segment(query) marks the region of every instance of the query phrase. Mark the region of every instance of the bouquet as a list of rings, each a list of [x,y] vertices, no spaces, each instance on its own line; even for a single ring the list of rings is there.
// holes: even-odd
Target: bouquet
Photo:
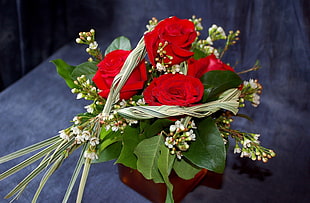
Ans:
[[[235,72],[234,67],[222,61],[222,57],[238,39],[240,31],[230,31],[226,34],[222,27],[213,25],[209,28],[205,39],[200,39],[203,28],[200,19],[194,16],[190,19],[180,19],[172,16],[159,22],[155,17],[150,20],[146,32],[133,50],[129,39],[122,36],[115,39],[103,53],[95,39],[95,29],[88,32],[80,32],[76,42],[88,46],[86,51],[91,57],[84,63],[74,66],[68,64],[60,59],[53,60],[59,74],[77,97],[92,101],[85,107],[85,111],[72,118],[72,125],[60,131],[59,135],[8,155],[0,158],[0,164],[40,149],[37,153],[14,167],[2,173],[0,179],[7,177],[40,159],[39,165],[13,189],[8,194],[6,198],[20,195],[30,181],[43,171],[45,173],[33,198],[34,203],[47,180],[68,156],[81,146],[82,151],[64,198],[66,203],[78,176],[82,172],[77,198],[77,202],[81,202],[86,181],[91,165],[115,159],[115,162],[137,170],[147,179],[151,179],[156,183],[165,183],[167,187],[166,202],[173,202],[173,186],[168,178],[172,170],[181,178],[186,179],[193,178],[200,170],[205,169],[223,174],[230,139],[234,141],[234,153],[240,153],[240,157],[247,157],[265,162],[275,155],[274,151],[260,146],[259,134],[239,131],[231,128],[234,116],[247,117],[237,112],[249,102],[255,107],[259,104],[262,86],[257,80],[251,79],[244,81],[239,77],[242,73],[259,69],[259,64],[255,63],[253,67],[239,73]]]

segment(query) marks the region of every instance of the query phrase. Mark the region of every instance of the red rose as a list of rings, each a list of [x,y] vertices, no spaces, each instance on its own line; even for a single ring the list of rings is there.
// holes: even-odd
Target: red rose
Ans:
[[[178,64],[186,60],[194,54],[193,52],[189,51],[191,45],[194,41],[196,39],[197,35],[194,24],[190,21],[185,19],[180,19],[176,17],[172,17],[164,20],[158,23],[154,30],[145,34],[144,39],[149,59],[151,63],[155,66],[157,62],[156,58],[165,63],[171,65]],[[162,51],[163,55],[157,52],[160,48],[164,48]]]
[[[99,95],[105,98],[107,98],[110,91],[111,85],[115,76],[119,73],[126,59],[131,51],[119,50],[115,50],[106,55],[104,59],[98,64],[98,70],[94,76],[93,80],[96,85],[101,91]],[[134,95],[140,90],[143,89],[144,83],[147,79],[145,64],[143,60],[134,70],[123,87],[120,92],[120,99],[128,99]]]
[[[204,91],[204,87],[200,80],[196,78],[189,76],[181,74],[166,74],[154,79],[151,83],[145,90],[143,94],[146,103],[157,106],[162,105],[172,105],[185,106],[189,106],[200,101],[203,95]]]
[[[219,58],[218,60],[214,54],[212,54],[208,56],[207,57],[196,60],[192,58],[191,57],[188,61],[188,70],[187,75],[189,75],[197,78],[201,78],[206,72],[214,70],[225,70],[234,71],[234,69],[221,61]]]

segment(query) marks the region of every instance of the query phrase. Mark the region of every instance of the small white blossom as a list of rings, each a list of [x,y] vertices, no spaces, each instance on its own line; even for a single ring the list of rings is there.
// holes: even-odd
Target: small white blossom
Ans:
[[[146,28],[150,31],[151,29],[152,31],[155,26],[156,25],[146,25]]]
[[[198,30],[202,30],[203,28],[202,24],[199,22],[196,26],[196,27]]]
[[[83,41],[79,38],[76,38],[76,43],[81,43]]]
[[[193,119],[191,122],[191,126],[193,129],[197,129],[196,125]]]
[[[217,25],[213,24],[208,30],[209,33],[212,32],[212,31],[217,29],[219,27]]]
[[[76,125],[80,123],[80,121],[76,115],[73,119],[73,121]]]
[[[77,135],[81,134],[81,130],[77,127],[76,126],[72,127],[72,133],[76,135]]]
[[[77,144],[80,144],[85,142],[85,138],[81,135],[77,135],[75,138]]]
[[[243,142],[243,146],[246,148],[250,147],[251,145],[251,141],[247,139]]]
[[[89,105],[88,105],[84,107],[88,113],[93,113],[94,111],[93,105],[91,104]]]
[[[176,125],[170,125],[170,129],[169,127],[170,132],[175,132],[176,128]]]
[[[237,147],[235,147],[234,150],[234,154],[239,153],[241,153],[241,148]]]
[[[179,73],[181,71],[180,66],[181,65],[176,64],[178,65],[173,65],[172,68],[172,73]]]
[[[121,107],[122,108],[126,107],[127,103],[123,98],[122,101],[119,103]]]
[[[88,131],[84,131],[82,132],[82,136],[85,140],[89,140],[91,136],[90,132]]]
[[[250,78],[249,83],[251,87],[251,88],[255,89],[258,88],[257,82],[253,79],[251,79]]]
[[[97,137],[94,137],[90,138],[90,142],[89,140],[90,145],[95,146],[99,144],[99,139]]]
[[[84,153],[84,157],[92,160],[97,159],[98,159],[98,155],[94,152],[86,151]]]
[[[58,135],[63,139],[69,141],[70,138],[69,135],[66,134],[64,130],[59,131],[60,134]]]
[[[92,87],[91,90],[93,92],[97,92],[97,88],[96,87]]]
[[[134,124],[137,124],[138,122],[138,120],[136,120],[126,119],[126,121],[130,126]]]
[[[217,58],[219,58],[219,54],[217,49],[215,49],[214,48],[213,53],[216,57]]]
[[[78,93],[76,97],[76,99],[80,99],[83,98],[83,94],[82,93]]]
[[[174,126],[175,126],[176,130],[179,130],[184,131],[185,129],[185,128],[181,121],[179,120],[176,121]],[[173,129],[175,127],[172,127],[172,128]],[[174,125],[170,125],[172,126]]]
[[[77,93],[77,89],[76,88],[72,88],[71,91],[73,94],[76,93]]]
[[[223,38],[226,38],[226,35],[222,27],[218,27],[217,30]]]
[[[179,128],[182,132],[183,131],[185,130],[185,126],[182,124],[180,124]]]
[[[91,49],[97,49],[98,45],[99,44],[95,41],[91,43],[90,42],[89,47]]]
[[[165,66],[160,63],[157,63],[156,65],[156,69],[159,71],[166,71],[166,70]]]
[[[240,156],[241,158],[244,157],[251,157],[251,153],[243,151],[242,151]]]
[[[108,117],[108,120],[112,120],[114,117],[113,113],[112,115],[111,113]]]
[[[196,136],[193,132],[193,130],[191,130],[185,133],[185,134],[189,139],[191,141],[195,141]]]
[[[137,105],[145,105],[145,101],[143,97],[141,100],[140,98],[137,102]]]
[[[176,154],[177,158],[180,159],[181,159],[183,155],[182,154],[179,150]]]
[[[111,127],[110,125],[106,125],[105,127],[106,131],[108,131],[112,128]]]
[[[252,106],[257,107],[260,103],[260,96],[258,94],[254,93],[253,96]]]
[[[172,149],[175,144],[175,142],[172,137],[166,137],[165,145],[169,148],[171,149],[171,147]]]
[[[213,43],[211,37],[209,37],[211,36],[207,37],[206,41],[209,45],[213,45]]]
[[[119,127],[115,126],[111,126],[113,127],[111,128],[113,132],[114,132],[118,131]]]
[[[260,134],[255,134],[254,137],[255,140],[258,140],[260,136]]]

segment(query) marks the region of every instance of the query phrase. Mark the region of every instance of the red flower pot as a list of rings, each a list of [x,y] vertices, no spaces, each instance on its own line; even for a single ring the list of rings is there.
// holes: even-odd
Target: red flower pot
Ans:
[[[166,185],[163,183],[155,183],[151,180],[145,179],[142,174],[138,171],[130,168],[120,164],[118,166],[120,180],[125,184],[154,203],[161,203],[165,202],[167,189]],[[182,179],[177,176],[175,172],[172,172],[169,178],[173,186],[173,196],[176,203],[180,202],[185,196],[196,188],[200,183],[205,182],[204,177],[208,174],[206,169],[202,169],[193,179],[187,180]],[[203,184],[206,185],[208,184]]]

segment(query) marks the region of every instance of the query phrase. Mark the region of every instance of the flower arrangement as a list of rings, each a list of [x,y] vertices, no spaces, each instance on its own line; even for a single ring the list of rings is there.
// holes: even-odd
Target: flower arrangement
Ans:
[[[29,182],[45,169],[47,169],[35,194],[33,200],[35,202],[47,180],[66,158],[78,148],[83,148],[64,198],[66,203],[78,176],[82,172],[77,198],[77,202],[81,202],[86,181],[91,164],[103,162],[115,159],[115,162],[137,170],[147,179],[151,179],[156,183],[165,183],[167,187],[167,202],[173,202],[173,186],[168,179],[172,169],[180,178],[187,179],[193,178],[202,168],[219,173],[224,171],[229,138],[235,141],[234,153],[240,153],[242,157],[247,157],[265,162],[275,155],[274,151],[260,146],[259,134],[243,132],[230,128],[234,116],[244,116],[238,114],[238,109],[244,107],[248,100],[255,108],[259,103],[262,86],[257,80],[242,81],[240,75],[245,72],[259,69],[258,62],[251,68],[237,74],[233,67],[221,61],[224,54],[238,39],[239,31],[230,31],[227,36],[222,27],[212,25],[208,30],[206,39],[200,39],[200,34],[203,29],[200,18],[194,16],[190,19],[180,19],[176,17],[170,17],[159,22],[154,18],[150,20],[144,35],[133,50],[128,38],[122,36],[115,39],[103,53],[95,39],[95,31],[81,32],[76,40],[77,44],[87,44],[86,52],[92,57],[86,62],[73,67],[60,59],[53,60],[59,74],[71,89],[72,93],[77,94],[77,99],[83,98],[92,102],[85,107],[86,111],[75,116],[70,127],[59,131],[59,135],[8,155],[0,158],[0,164],[40,149],[37,153],[16,166],[0,174],[1,180],[42,158],[40,164],[5,197],[19,196]],[[214,46],[218,41],[224,41],[222,49]]]

